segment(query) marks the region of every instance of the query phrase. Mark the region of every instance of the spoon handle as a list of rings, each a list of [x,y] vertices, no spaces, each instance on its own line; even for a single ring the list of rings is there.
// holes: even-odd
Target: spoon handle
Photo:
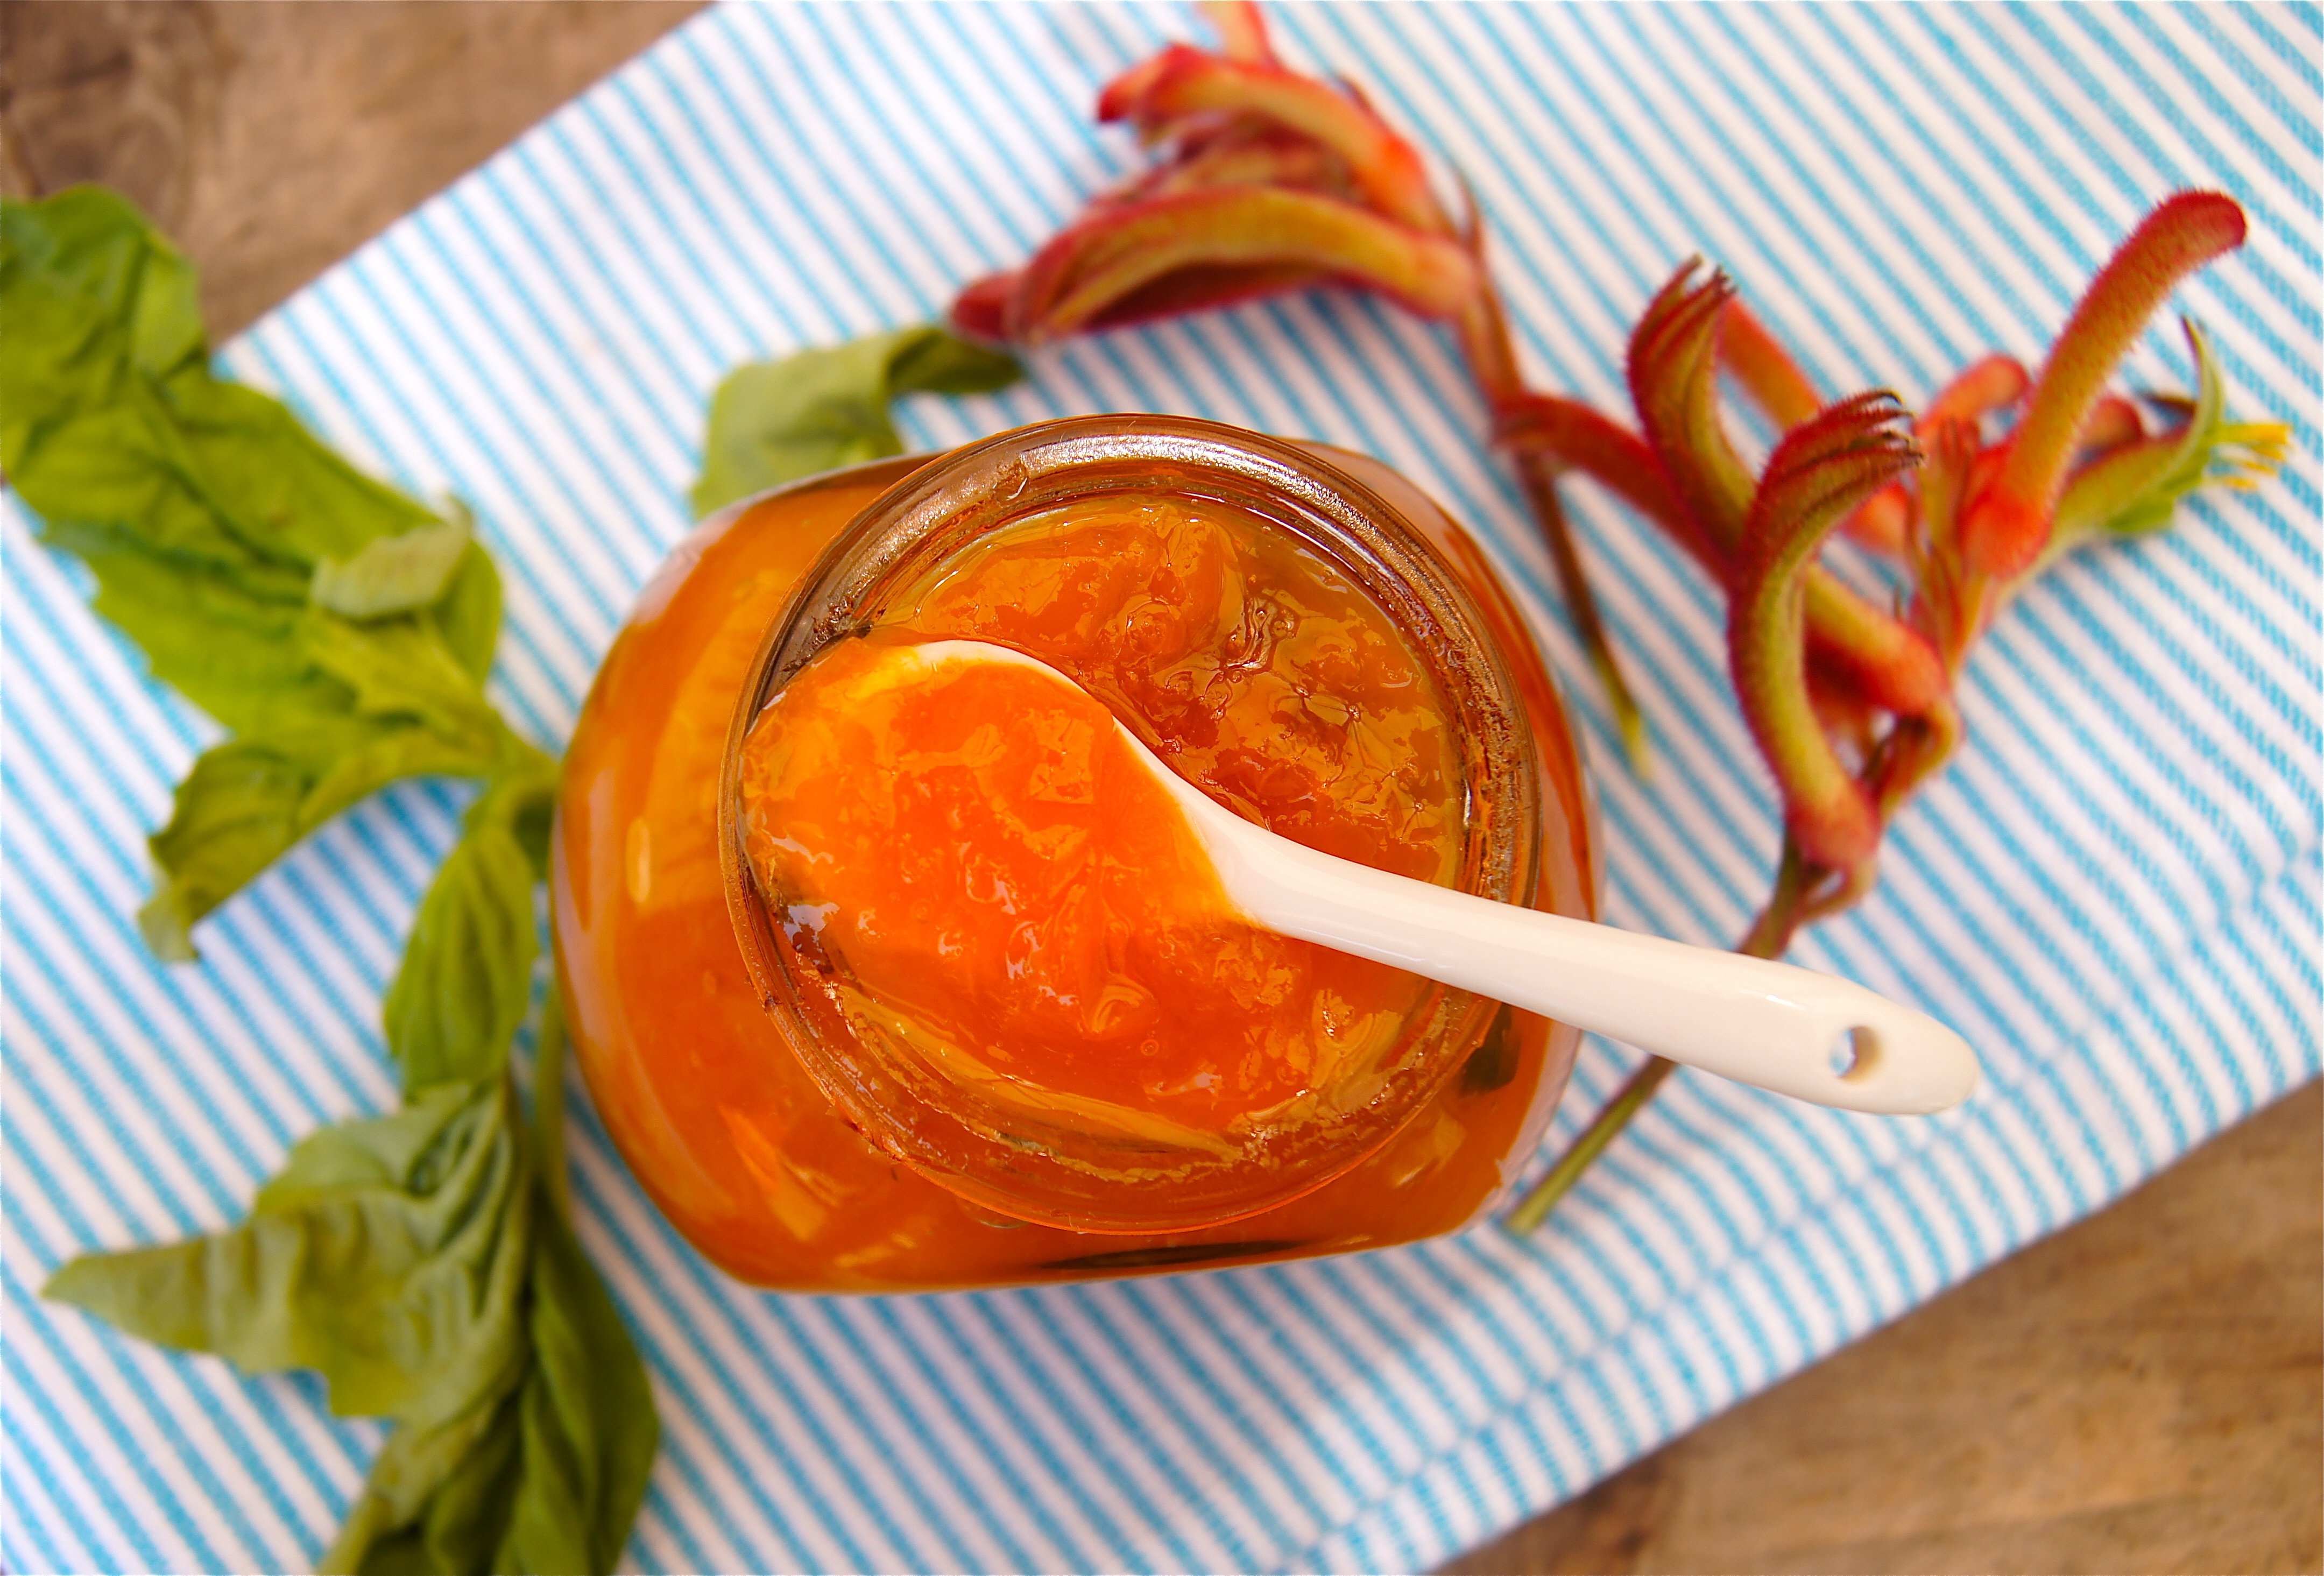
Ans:
[[[1118,721],[1119,736],[1177,804],[1207,850],[1228,900],[1259,927],[1382,963],[1628,1042],[1672,1060],[1821,1105],[1876,1114],[1926,1114],[1957,1106],[1975,1091],[1979,1073],[1974,1052],[1950,1028],[1853,982],[1796,967],[1500,903],[1379,871],[1308,849],[1241,818],[1170,770]],[[1069,687],[1075,682],[1034,658],[998,645],[954,640],[909,648],[908,662],[985,661],[1028,667]]]
[[[1471,896],[1322,854],[1247,822],[1194,791],[1184,797],[1232,902],[1260,927],[1395,966],[1624,1041],[1672,1060],[1829,1107],[1879,1114],[1926,1114],[1959,1105],[1975,1090],[1979,1072],[1972,1048],[1950,1027],[1853,982],[1803,968],[1624,930]]]

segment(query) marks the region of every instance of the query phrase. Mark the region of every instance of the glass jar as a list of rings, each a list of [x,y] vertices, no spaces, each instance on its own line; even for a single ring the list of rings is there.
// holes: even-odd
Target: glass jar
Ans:
[[[743,855],[736,764],[750,722],[794,670],[827,644],[907,613],[953,567],[1043,510],[1106,497],[1174,497],[1230,504],[1351,585],[1425,668],[1457,743],[1461,826],[1446,879],[1468,890],[1594,917],[1594,858],[1579,766],[1559,699],[1517,612],[1473,542],[1416,487],[1363,456],[1174,417],[1107,416],[1040,424],[942,455],[883,461],[813,478],[718,512],[689,536],[647,588],[600,671],[569,750],[553,844],[552,914],[567,1013],[577,1058],[608,1131],[663,1212],[706,1255],[742,1280],[792,1290],[897,1290],[995,1286],[1296,1258],[1404,1242],[1460,1228],[1489,1206],[1534,1146],[1572,1066],[1574,1031],[1458,991],[1428,985],[1362,1108],[1199,1158],[1156,1154],[1063,1117],[1033,1127],[936,1077],[848,1013],[826,960],[806,956]]]

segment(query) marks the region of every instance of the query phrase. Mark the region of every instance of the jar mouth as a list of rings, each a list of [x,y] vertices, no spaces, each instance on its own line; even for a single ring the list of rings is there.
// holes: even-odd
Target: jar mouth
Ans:
[[[780,1036],[835,1106],[877,1147],[973,1203],[1008,1217],[1086,1231],[1152,1234],[1215,1226],[1279,1206],[1338,1177],[1386,1144],[1454,1073],[1489,1024],[1497,1003],[1431,986],[1372,1097],[1359,1110],[1229,1145],[1193,1145],[1029,1118],[940,1075],[904,1044],[846,1009],[842,969],[800,930],[746,854],[741,760],[755,718],[801,667],[834,642],[869,632],[908,596],[979,542],[1028,515],[1105,495],[1167,493],[1228,502],[1292,536],[1362,591],[1398,631],[1435,686],[1457,738],[1463,813],[1453,884],[1497,900],[1526,902],[1536,880],[1544,810],[1533,735],[1511,664],[1451,565],[1376,492],[1309,448],[1221,424],[1177,417],[1107,415],[1040,423],[969,445],[908,475],[860,513],[809,571],[765,635],[736,698],[717,795],[718,845],[731,918],[748,972]]]

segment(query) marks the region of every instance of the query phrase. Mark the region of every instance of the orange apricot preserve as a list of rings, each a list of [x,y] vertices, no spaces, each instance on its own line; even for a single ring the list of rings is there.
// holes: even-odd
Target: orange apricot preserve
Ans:
[[[939,456],[877,462],[782,488],[706,521],[650,583],[603,666],[570,746],[553,841],[552,911],[564,1004],[576,1056],[608,1131],[659,1207],[709,1258],[745,1281],[807,1292],[990,1286],[1253,1262],[1401,1243],[1462,1227],[1491,1203],[1535,1143],[1572,1065],[1572,1030],[1393,969],[1251,928],[1229,908],[1191,835],[1111,729],[1117,720],[1178,774],[1244,816],[1312,847],[1418,879],[1588,917],[1596,882],[1583,788],[1560,702],[1516,611],[1474,544],[1416,488],[1362,456],[1179,418],[1111,416],[1039,424]],[[1076,680],[1080,693],[1019,666],[951,664],[899,683],[896,647],[964,638],[1022,650]]]

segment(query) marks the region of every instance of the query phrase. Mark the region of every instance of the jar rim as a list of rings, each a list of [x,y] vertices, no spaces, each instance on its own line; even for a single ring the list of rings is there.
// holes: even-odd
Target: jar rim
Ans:
[[[962,447],[907,474],[864,508],[817,558],[765,633],[736,696],[717,791],[717,843],[731,921],[754,989],[825,1096],[880,1147],[972,1202],[1012,1218],[1084,1230],[1148,1234],[1213,1227],[1287,1203],[1343,1174],[1390,1139],[1450,1076],[1497,1005],[1436,986],[1416,1037],[1417,1064],[1384,1083],[1379,1104],[1326,1155],[1309,1138],[1237,1162],[1167,1164],[1115,1138],[1086,1147],[1054,1131],[1033,1141],[945,1101],[932,1111],[926,1088],[852,1031],[814,963],[802,958],[746,853],[741,757],[752,723],[794,673],[831,643],[868,631],[905,595],[974,543],[1027,515],[1111,492],[1218,496],[1286,529],[1349,575],[1399,631],[1429,670],[1460,735],[1465,810],[1458,885],[1504,900],[1525,902],[1537,877],[1544,806],[1532,727],[1508,657],[1455,570],[1400,511],[1313,447],[1195,418],[1114,414],[1037,423]]]

